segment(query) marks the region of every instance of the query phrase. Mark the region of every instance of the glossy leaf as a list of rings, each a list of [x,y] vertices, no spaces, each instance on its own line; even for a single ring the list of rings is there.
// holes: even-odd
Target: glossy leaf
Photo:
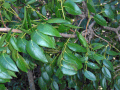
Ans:
[[[39,60],[43,62],[43,63],[47,63],[48,62],[45,56],[43,49],[36,44],[36,43],[31,40],[29,41],[28,42],[26,48],[27,51],[30,56],[37,60]]]
[[[72,0],[70,1],[77,2],[81,2],[85,0]]]
[[[42,72],[41,77],[42,75],[43,80],[48,84],[50,84],[50,78],[48,74],[46,73],[48,72]]]
[[[105,16],[106,16],[112,19],[114,19],[114,14],[112,10],[110,9],[106,9],[104,10]]]
[[[52,90],[59,90],[59,87],[56,81],[53,81],[51,84],[51,86]]]
[[[80,41],[83,45],[85,47],[87,47],[88,46],[87,42],[84,37],[80,34],[79,33],[78,37]]]
[[[93,13],[96,13],[96,11],[94,7],[95,6],[90,5],[92,4],[87,3],[88,10]]]
[[[118,53],[114,51],[107,51],[106,53],[110,55],[114,56],[118,55]]]
[[[20,38],[17,40],[17,46],[21,52],[26,53],[27,53],[26,49],[26,45],[28,41],[26,39]]]
[[[107,26],[106,20],[101,16],[101,15],[97,14],[94,16],[94,20],[97,21],[95,22],[101,25],[102,26]]]
[[[46,71],[49,76],[52,76],[53,75],[53,71],[51,66],[49,65],[48,64],[45,68]]]
[[[73,43],[68,43],[67,45],[72,51],[79,52],[86,52],[87,50],[81,46],[77,44]]]
[[[15,37],[11,37],[10,40],[11,45],[12,43],[13,48],[17,50],[18,51],[20,51],[17,45],[17,39]]]
[[[86,63],[84,62],[88,61],[88,57],[87,56],[85,57],[80,58],[80,60],[82,63]]]
[[[45,82],[42,77],[39,77],[38,82],[38,84],[41,90],[48,90],[47,87],[46,83]]]
[[[103,59],[103,63],[109,70],[114,71],[113,65],[110,61],[105,59],[104,61]]]
[[[54,18],[50,19],[46,22],[51,23],[61,23],[72,24],[70,22],[61,18]]]
[[[65,0],[64,6],[67,12],[73,15],[79,15],[83,13],[81,11],[80,8],[77,6],[78,5],[73,2],[69,0],[67,0],[66,2]]]
[[[20,69],[25,72],[27,72],[29,68],[28,64],[27,63],[24,58],[20,55],[18,53],[18,57],[16,63],[19,68]]]
[[[93,50],[96,50],[102,48],[104,45],[100,43],[95,43],[91,44],[93,46]]]
[[[0,59],[0,65],[7,69],[11,70],[12,71],[18,72],[18,70],[14,62],[10,57],[9,55],[5,54],[1,54],[0,57],[1,61]]]
[[[10,79],[4,79],[0,78],[0,83],[3,83],[10,82]],[[2,88],[2,90],[3,90],[3,89]]]
[[[34,31],[31,36],[31,39],[37,44],[41,46],[52,48],[55,48],[55,39],[54,41],[53,37],[51,37],[42,33],[38,32],[39,31]]]
[[[103,66],[102,71],[104,75],[105,76],[110,79],[111,79],[111,74],[109,70],[105,67],[104,68]]]
[[[89,62],[88,61],[87,66],[93,69],[100,69],[95,63]]]
[[[40,32],[44,34],[51,35],[52,36],[61,37],[58,31],[56,30],[58,29],[56,29],[52,26],[48,24],[40,24],[37,26],[38,32]]]
[[[86,70],[84,73],[85,77],[90,80],[92,81],[96,81],[96,79],[95,75],[91,72]]]
[[[56,73],[55,74],[60,80],[63,76],[63,74],[61,70],[59,69],[61,68],[57,69]]]
[[[94,54],[93,57],[95,60],[103,60],[104,58],[104,56],[100,54]]]

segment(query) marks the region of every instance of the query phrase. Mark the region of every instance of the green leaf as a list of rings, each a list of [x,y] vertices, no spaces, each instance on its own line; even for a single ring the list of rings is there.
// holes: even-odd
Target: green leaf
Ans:
[[[72,24],[70,22],[61,18],[54,18],[50,19],[46,22],[51,23],[61,23]]]
[[[3,54],[0,55],[0,60],[1,58],[0,63],[0,65],[7,69],[11,70],[12,71],[18,72],[18,70],[15,64],[12,59],[11,59],[9,55],[3,53]]]
[[[97,21],[95,22],[101,25],[102,26],[107,26],[106,20],[101,16],[101,15],[97,14],[94,16],[94,20]]]
[[[112,10],[110,9],[104,9],[105,16],[109,18],[114,19],[114,14]]]
[[[91,45],[93,46],[93,50],[96,50],[102,48],[104,45],[100,43],[92,43]]]
[[[10,76],[17,77],[15,73],[15,72],[8,70],[7,71],[7,72]]]
[[[0,51],[6,50],[8,48],[6,47],[0,47]]]
[[[105,67],[102,67],[102,71],[104,75],[105,76],[110,79],[111,79],[111,74],[109,70]]]
[[[85,77],[90,80],[95,81],[96,81],[96,79],[95,75],[91,72],[86,70],[84,73]]]
[[[11,21],[11,18],[10,17],[4,9],[3,12],[3,13],[6,18],[10,21]]]
[[[0,78],[3,79],[12,79],[12,77],[8,74],[6,69],[1,66],[0,67]]]
[[[52,48],[55,48],[55,39],[54,41],[53,37],[48,36],[44,34],[37,31],[34,31],[31,36],[31,39],[36,43],[41,46]]]
[[[52,26],[48,24],[39,24],[37,27],[38,31],[44,34],[51,35],[52,36],[61,37],[58,31],[56,30],[58,29],[56,29]]]
[[[88,46],[87,42],[84,37],[80,34],[79,33],[78,37],[80,41],[83,45],[85,47],[87,47]]]
[[[10,7],[10,4],[6,2],[4,4],[3,2],[3,7],[7,9],[11,8]]]
[[[83,27],[79,27],[71,24],[65,24],[63,25],[71,28],[81,28]]]
[[[27,53],[26,49],[26,45],[28,41],[26,39],[20,38],[17,40],[17,45],[19,50],[24,53]]]
[[[85,0],[72,0],[70,1],[77,2],[81,2]]]
[[[96,11],[94,7],[95,6],[90,5],[92,4],[87,3],[87,7],[90,12],[95,13],[96,13]]]
[[[109,70],[114,71],[113,64],[108,60],[104,59],[103,62],[103,63]]]
[[[93,56],[94,59],[97,60],[103,60],[104,58],[104,56],[100,54],[95,53]]]
[[[73,70],[72,70],[62,67],[61,68],[61,72],[62,70],[63,74],[68,75],[74,75],[78,72]]]
[[[118,53],[114,51],[107,51],[106,53],[110,55],[114,56],[118,55]]]
[[[42,8],[42,13],[45,17],[46,15],[46,10],[44,5]]]
[[[6,88],[4,84],[0,84],[0,90],[6,90]]]
[[[1,37],[0,35],[0,46],[1,48],[6,38],[7,34],[6,34]]]
[[[59,90],[59,87],[56,81],[53,81],[51,84],[51,86],[52,90]]]
[[[78,5],[73,2],[69,0],[67,0],[66,2],[65,0],[64,6],[66,11],[71,14],[74,15],[79,15],[83,13],[81,11],[80,8],[77,6]]]
[[[28,72],[29,67],[27,63],[24,58],[20,55],[18,53],[18,57],[16,63],[20,70],[25,71],[23,72]]]
[[[48,74],[46,74],[48,73],[44,71],[44,73],[43,71],[41,75],[43,79],[47,84],[50,84],[50,78]]]
[[[10,82],[10,79],[1,79],[0,77],[0,83],[3,83]],[[2,90],[4,90],[3,88]],[[0,88],[1,88],[1,87],[0,86]]]
[[[106,89],[107,85],[106,84],[106,78],[102,78],[102,85],[103,89]]]
[[[88,61],[87,66],[93,69],[100,69],[95,63],[89,62]]]
[[[20,51],[17,45],[17,39],[15,37],[11,37],[10,40],[11,45],[12,43],[13,48],[17,50],[18,51]]]
[[[80,60],[82,63],[86,63],[84,62],[88,61],[88,57],[87,56],[85,57],[80,58]]]
[[[42,77],[39,77],[38,82],[38,84],[41,90],[48,90],[47,87],[46,83],[45,82]]]
[[[73,43],[68,43],[67,45],[72,51],[79,52],[86,52],[87,50],[81,46],[77,44]]]
[[[31,0],[26,3],[27,5],[30,4],[34,4],[32,3],[36,2],[36,0]]]
[[[63,74],[61,70],[59,69],[61,68],[58,68],[55,74],[59,79],[62,79],[63,78]]]
[[[49,76],[52,76],[53,75],[53,71],[51,66],[49,65],[48,64],[45,68],[46,71]]]
[[[39,60],[43,62],[43,63],[47,63],[48,62],[45,56],[43,49],[36,44],[36,43],[31,40],[29,41],[28,42],[26,48],[27,51],[30,56],[37,60]]]

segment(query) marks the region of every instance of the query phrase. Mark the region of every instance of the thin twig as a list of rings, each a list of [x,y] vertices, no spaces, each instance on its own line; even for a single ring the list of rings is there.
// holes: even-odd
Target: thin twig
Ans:
[[[0,13],[1,19],[4,26],[6,29],[6,26],[3,20],[1,12]]]

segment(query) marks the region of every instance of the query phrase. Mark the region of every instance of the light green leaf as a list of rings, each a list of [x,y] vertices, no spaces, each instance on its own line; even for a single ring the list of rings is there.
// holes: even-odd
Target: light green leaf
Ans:
[[[4,79],[0,78],[0,83],[3,83],[10,82],[10,79]],[[2,90],[4,90],[3,88]],[[0,88],[1,88],[1,87],[0,86]]]
[[[0,90],[6,90],[6,88],[4,84],[0,84]]]
[[[82,63],[86,63],[84,62],[88,61],[88,57],[87,56],[85,57],[80,58],[80,60]]]
[[[104,58],[104,56],[100,54],[96,54],[96,52],[93,56],[94,59],[97,60],[103,60]]]
[[[86,52],[87,50],[81,46],[77,44],[73,43],[68,43],[67,46],[72,50],[76,52]]]
[[[118,53],[114,51],[107,51],[106,53],[110,55],[114,56],[118,55]]]
[[[61,23],[72,24],[70,22],[61,18],[54,18],[50,19],[46,22],[51,23]]]
[[[110,79],[111,79],[111,74],[109,70],[105,67],[104,68],[103,66],[102,71],[104,75],[105,76]]]
[[[104,9],[105,16],[107,16],[109,18],[114,19],[114,14],[112,10],[110,9]]]
[[[91,45],[93,46],[93,50],[96,50],[102,48],[104,45],[100,43],[92,43]]]
[[[48,74],[46,74],[48,73],[44,71],[44,73],[43,71],[41,75],[43,79],[47,84],[50,84],[50,78]]]
[[[11,70],[12,71],[18,72],[18,70],[15,64],[12,59],[11,59],[9,55],[3,53],[3,54],[0,55],[0,60],[1,58],[0,63],[0,65],[7,69]]]
[[[83,27],[79,27],[71,24],[62,24],[65,26],[72,28],[81,28]]]
[[[103,62],[103,63],[109,70],[114,71],[113,64],[108,60],[104,59]]]
[[[37,60],[39,60],[43,62],[43,63],[47,63],[48,62],[45,56],[43,49],[36,44],[36,43],[31,40],[29,41],[28,42],[26,48],[27,51],[30,56]]]
[[[24,58],[20,55],[18,53],[18,57],[16,63],[20,70],[25,71],[23,72],[28,72],[29,67],[27,63]]]
[[[77,2],[81,2],[85,0],[72,0],[70,1]]]
[[[88,61],[87,66],[93,69],[100,69],[95,63],[89,62]]]
[[[44,34],[51,35],[52,36],[61,37],[58,31],[56,30],[58,29],[56,29],[52,26],[48,24],[40,24],[37,26],[38,32],[40,32]]]
[[[6,50],[8,48],[6,47],[0,47],[0,51]]]
[[[90,80],[95,81],[96,81],[96,79],[95,75],[91,72],[86,70],[84,73],[85,77]]]
[[[27,5],[30,4],[34,4],[32,3],[36,2],[36,0],[31,0],[26,3]]]
[[[65,0],[64,6],[67,12],[73,15],[79,15],[83,13],[81,11],[80,8],[77,6],[78,5],[73,2],[69,0],[67,0],[66,2]]]
[[[106,21],[101,15],[97,14],[94,16],[94,20],[97,21],[95,22],[101,25],[102,26],[107,26],[107,22]]]
[[[10,7],[10,4],[6,2],[2,4],[4,5],[3,6],[7,9],[11,8]]]
[[[52,48],[55,48],[55,39],[54,41],[53,37],[48,36],[44,34],[37,31],[34,31],[31,36],[31,39],[36,43],[41,46]]]

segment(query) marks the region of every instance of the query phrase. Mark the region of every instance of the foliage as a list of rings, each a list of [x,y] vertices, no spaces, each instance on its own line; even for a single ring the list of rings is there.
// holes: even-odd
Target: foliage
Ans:
[[[17,77],[15,72],[25,72],[27,73],[29,69],[34,70],[36,66],[40,66],[41,73],[38,78],[37,82],[41,90],[46,90],[50,89],[55,90],[62,90],[65,88],[69,89],[73,88],[76,90],[91,90],[98,89],[100,85],[104,89],[102,90],[107,90],[111,89],[120,90],[120,69],[119,71],[120,65],[120,44],[119,46],[120,38],[119,34],[120,28],[120,3],[116,0],[36,0],[0,0],[0,5],[1,13],[0,11],[1,20],[1,24],[0,22],[1,27],[7,27],[12,28],[9,30],[4,28],[4,31],[0,32],[0,89],[5,90],[5,85],[3,84],[11,81],[12,77]],[[113,29],[117,28],[116,31]]]

